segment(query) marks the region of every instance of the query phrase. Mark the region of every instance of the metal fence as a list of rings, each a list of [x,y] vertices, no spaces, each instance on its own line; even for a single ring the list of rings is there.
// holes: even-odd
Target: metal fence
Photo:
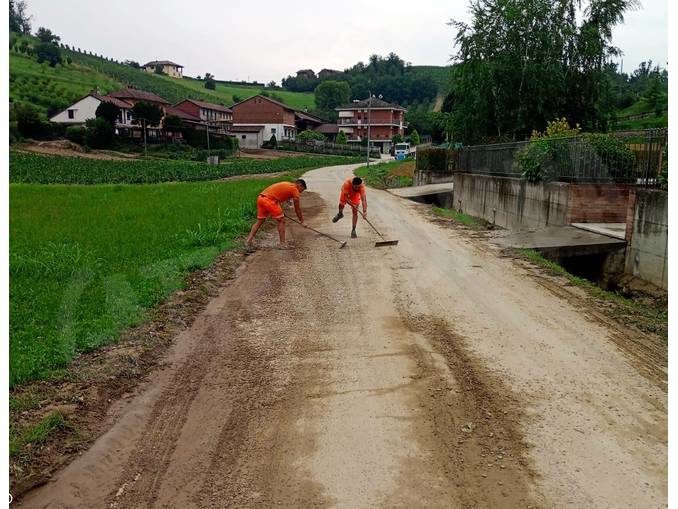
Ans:
[[[634,183],[647,186],[659,186],[662,182],[661,174],[666,165],[668,134],[668,129],[652,129],[642,131],[614,132],[608,136],[590,135],[562,138],[553,138],[530,141],[464,147],[454,153],[454,171],[470,173],[521,178],[529,168],[539,172],[544,180],[574,182],[619,182]]]

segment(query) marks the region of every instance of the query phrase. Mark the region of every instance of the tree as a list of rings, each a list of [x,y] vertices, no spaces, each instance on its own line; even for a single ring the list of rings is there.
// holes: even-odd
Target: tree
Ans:
[[[12,106],[11,114],[16,118],[18,131],[24,138],[44,138],[48,136],[50,132],[50,125],[42,116],[38,109],[34,105],[27,103],[17,103]]]
[[[336,142],[338,144],[347,144],[347,137],[345,132],[341,130],[337,133]]]
[[[215,83],[214,76],[210,73],[206,73],[204,79],[204,86],[206,89],[215,90],[216,86],[216,81]]]
[[[123,63],[123,64],[131,67],[136,69],[140,69],[141,67],[139,63],[135,61],[131,60],[125,60]]]
[[[657,77],[651,77],[648,81],[645,89],[643,93],[643,98],[647,104],[651,107],[658,117],[661,113],[661,108],[660,104],[661,94],[660,84]]]
[[[37,45],[35,49],[38,63],[47,62],[51,67],[55,67],[57,64],[62,62],[61,54],[59,48],[55,44],[44,42],[42,42]]]
[[[85,144],[92,148],[107,148],[111,146],[115,136],[115,132],[114,128],[107,120],[102,117],[98,117],[94,119],[89,119],[86,121]]]
[[[166,115],[163,120],[163,127],[165,131],[174,132],[178,132],[182,130],[183,124],[180,117],[173,115]]]
[[[276,83],[275,81],[271,81],[266,85],[270,88],[272,88],[276,87]]]
[[[458,47],[452,80],[455,132],[467,143],[487,139],[523,139],[534,129],[544,130],[547,120],[565,116],[591,130],[604,129],[610,114],[603,97],[604,64],[606,59],[619,54],[619,50],[611,45],[612,28],[623,21],[623,14],[637,4],[634,0],[478,0],[471,4],[472,20],[470,24],[454,21],[449,22],[457,31],[454,44]]]
[[[420,144],[421,142],[419,134],[416,128],[414,129],[413,129],[410,135],[410,141],[411,145],[415,146]]]
[[[395,134],[392,138],[392,140],[391,140],[393,144],[400,143],[401,143],[404,141],[403,136],[399,134]]]
[[[94,115],[98,118],[104,118],[111,126],[115,126],[116,122],[120,116],[120,108],[116,105],[106,101],[102,101],[97,108]]]
[[[58,44],[60,41],[60,37],[55,34],[53,34],[51,30],[44,27],[39,27],[36,33],[36,37],[43,43]]]
[[[27,15],[26,11],[27,5],[25,1],[21,0],[15,3],[13,0],[10,0],[9,5],[9,30],[12,32],[16,32],[24,34],[30,34],[31,30],[31,20],[32,16]]]
[[[315,90],[315,99],[318,110],[328,118],[332,119],[336,117],[335,107],[348,103],[350,99],[351,90],[349,84],[344,81],[327,80],[320,83]]]
[[[135,104],[131,110],[133,120],[131,121],[137,125],[142,125],[144,132],[145,137],[145,131],[148,126],[152,126],[159,125],[164,113],[160,107],[154,104],[144,101],[140,101]]]
[[[165,73],[163,72],[164,66],[161,64],[156,64],[154,70],[154,74],[155,74],[161,75]]]

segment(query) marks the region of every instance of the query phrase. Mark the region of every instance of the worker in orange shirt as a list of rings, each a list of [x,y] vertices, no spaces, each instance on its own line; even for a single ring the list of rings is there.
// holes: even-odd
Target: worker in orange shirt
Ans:
[[[356,229],[358,214],[358,206],[362,201],[363,217],[367,216],[367,203],[365,189],[362,179],[358,177],[354,177],[346,180],[341,187],[338,212],[331,221],[335,223],[343,217],[343,210],[346,203],[348,202],[353,210],[351,238],[357,238]]]
[[[248,248],[251,248],[254,237],[260,228],[269,216],[278,222],[277,226],[280,242],[279,247],[282,249],[287,249],[284,215],[281,205],[292,198],[295,211],[300,223],[305,227],[302,213],[300,205],[300,195],[307,188],[306,183],[303,179],[298,179],[294,182],[279,182],[271,185],[262,191],[257,198],[257,220],[252,227],[246,241]]]

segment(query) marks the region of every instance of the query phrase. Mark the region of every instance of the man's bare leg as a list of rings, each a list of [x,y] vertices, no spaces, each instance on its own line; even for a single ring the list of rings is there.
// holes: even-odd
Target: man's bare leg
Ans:
[[[353,211],[352,218],[352,225],[351,238],[356,238],[357,236],[356,232],[356,228],[358,217],[358,212],[357,207],[352,207],[352,213]]]
[[[277,227],[279,235],[280,246],[285,248],[286,244],[286,237],[285,224],[284,217],[275,219],[278,221]]]
[[[254,238],[256,234],[260,228],[266,220],[265,218],[263,219],[257,219],[257,220],[253,225],[249,234],[246,241],[247,246],[251,246]]]

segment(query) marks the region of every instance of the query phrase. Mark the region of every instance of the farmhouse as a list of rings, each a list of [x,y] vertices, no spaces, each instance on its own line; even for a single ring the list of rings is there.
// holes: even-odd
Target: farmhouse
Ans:
[[[404,136],[405,123],[404,116],[406,109],[396,104],[389,103],[374,97],[370,99],[357,100],[350,104],[335,108],[338,113],[338,119],[337,123],[339,130],[345,132],[349,143],[359,143],[367,138],[369,126],[370,142],[383,152],[389,152],[392,144],[391,139],[397,134]]]
[[[231,107],[233,112],[233,123],[232,132],[238,133],[237,128],[252,126],[262,127],[262,141],[269,141],[274,135],[277,141],[294,140],[298,131],[313,127],[322,123],[319,118],[304,112],[299,111],[273,99],[261,95],[257,95],[235,104]]]
[[[133,105],[138,102],[143,101],[158,105],[163,109],[170,104],[167,100],[153,93],[131,88],[127,88],[109,93],[108,96],[122,100]]]
[[[96,118],[96,110],[102,102],[108,102],[120,107],[120,114],[118,118],[118,124],[123,125],[127,125],[131,124],[131,112],[132,104],[119,98],[98,94],[93,92],[88,94],[71,105],[66,109],[50,118],[51,122],[68,125],[83,125],[87,120]]]
[[[231,129],[231,134],[235,136],[238,140],[240,148],[258,149],[262,146],[265,140],[263,135],[264,131],[264,125],[243,125],[241,126],[233,126]]]
[[[182,111],[190,115],[207,124],[212,128],[226,132],[230,131],[233,124],[233,110],[225,106],[217,104],[191,99],[186,99],[174,105],[174,108]]]
[[[152,61],[147,63],[143,66],[147,72],[154,73],[157,67],[158,66],[162,66],[162,72],[170,77],[179,78],[183,78],[183,66],[167,60],[161,61]]]

